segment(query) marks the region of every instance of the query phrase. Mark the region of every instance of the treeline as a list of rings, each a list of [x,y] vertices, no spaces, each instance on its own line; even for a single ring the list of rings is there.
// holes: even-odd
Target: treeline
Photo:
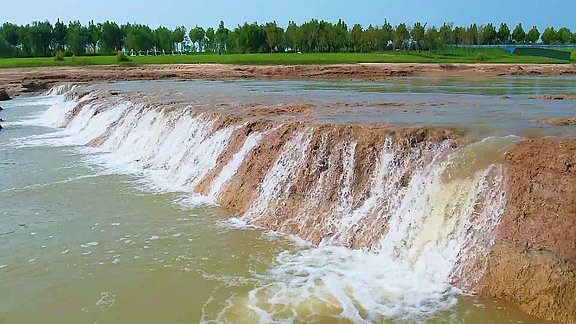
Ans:
[[[370,52],[390,50],[443,50],[447,45],[518,44],[536,44],[540,41],[545,44],[563,44],[576,43],[576,34],[564,27],[556,30],[552,27],[547,28],[541,33],[535,26],[526,32],[520,23],[512,31],[504,22],[497,28],[492,24],[461,27],[446,23],[439,27],[419,23],[409,26],[404,23],[394,26],[386,22],[380,26],[370,26],[363,28],[358,23],[350,28],[340,19],[337,24],[313,19],[300,25],[290,21],[286,29],[281,28],[274,22],[263,24],[256,23],[239,25],[232,30],[226,28],[222,20],[216,29],[211,27],[206,29],[198,26],[188,31],[183,25],[172,30],[165,27],[153,29],[146,25],[129,23],[121,25],[108,21],[100,23],[89,22],[86,26],[77,21],[65,24],[59,20],[53,25],[48,22],[35,22],[22,26],[5,22],[0,28],[0,57],[29,57],[52,56],[57,52],[69,55],[106,55],[124,51],[130,54],[209,52],[244,53],[279,52]]]

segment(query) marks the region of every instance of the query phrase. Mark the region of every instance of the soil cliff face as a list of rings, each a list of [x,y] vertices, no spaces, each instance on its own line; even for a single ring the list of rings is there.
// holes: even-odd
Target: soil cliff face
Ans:
[[[527,313],[563,323],[576,323],[576,140],[530,140],[518,143],[506,156],[508,164],[507,205],[497,232],[499,241],[493,246],[488,259],[488,266],[478,291],[483,295],[507,299],[517,304]]]

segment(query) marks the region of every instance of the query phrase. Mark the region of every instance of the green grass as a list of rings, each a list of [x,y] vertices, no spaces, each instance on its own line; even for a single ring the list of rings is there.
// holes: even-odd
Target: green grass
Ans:
[[[224,54],[220,56],[216,54],[202,53],[189,55],[147,56],[141,56],[131,57],[131,63],[118,63],[115,56],[66,57],[65,61],[55,61],[52,57],[42,58],[18,58],[0,59],[0,68],[60,66],[97,65],[124,65],[200,63],[242,64],[263,65],[327,64],[356,63],[557,63],[561,64],[566,62],[539,57],[519,56],[510,54],[502,49],[472,49],[468,50],[464,48],[448,48],[441,52],[416,51],[400,52],[368,53],[321,53],[299,54],[290,53],[276,54]],[[572,62],[576,61],[576,50],[570,50],[572,54]]]

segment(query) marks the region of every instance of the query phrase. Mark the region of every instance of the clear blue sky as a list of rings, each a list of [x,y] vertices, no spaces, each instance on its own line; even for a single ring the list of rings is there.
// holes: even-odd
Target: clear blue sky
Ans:
[[[291,19],[299,24],[312,18],[334,22],[341,18],[350,26],[359,22],[364,28],[370,24],[381,25],[386,18],[393,25],[403,22],[410,24],[419,21],[437,26],[445,22],[452,22],[458,25],[480,24],[505,22],[512,27],[521,22],[526,31],[534,24],[542,31],[546,26],[567,27],[576,32],[575,0],[486,0],[482,1],[454,0],[421,1],[413,0],[357,0],[353,1],[335,0],[211,0],[207,1],[189,0],[41,0],[3,0],[0,12],[0,22],[8,21],[19,24],[25,24],[35,20],[48,20],[53,23],[59,18],[66,22],[78,19],[83,23],[92,20],[98,22],[109,20],[119,23],[134,22],[146,24],[154,28],[160,25],[172,28],[179,24],[190,28],[197,24],[205,28],[212,26],[216,28],[220,20],[224,20],[227,27],[231,29],[244,22],[257,22],[261,23],[274,20],[284,28]]]

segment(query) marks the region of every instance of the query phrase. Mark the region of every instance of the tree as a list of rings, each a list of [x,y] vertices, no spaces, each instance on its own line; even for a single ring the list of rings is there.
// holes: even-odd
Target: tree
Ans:
[[[426,30],[426,33],[424,39],[426,45],[429,50],[433,50],[438,42],[439,33],[436,27],[431,27]]]
[[[7,22],[2,25],[2,30],[3,38],[12,46],[17,46],[19,43],[19,31],[21,27],[18,26]]]
[[[98,25],[98,30],[100,37],[98,43],[101,51],[107,54],[111,54],[116,51],[121,50],[123,45],[123,40],[124,34],[120,27],[114,22],[106,21],[107,22]]]
[[[501,23],[500,27],[496,35],[496,36],[500,41],[501,43],[506,44],[510,43],[511,33],[510,35],[510,30],[507,25],[506,23]]]
[[[564,27],[558,30],[556,36],[556,40],[561,44],[566,44],[570,43],[572,34],[570,30],[568,28]]]
[[[66,47],[67,26],[62,22],[58,19],[54,26],[53,35],[53,40],[55,48],[55,49],[62,50]]]
[[[173,42],[176,43],[176,47],[181,53],[182,49],[182,44],[186,39],[186,28],[183,26],[177,26],[174,30],[172,34],[173,38]]]
[[[79,21],[75,21],[70,23],[68,27],[66,40],[69,46],[69,49],[72,54],[77,56],[86,54],[86,47],[88,43],[88,31],[86,27],[82,25]]]
[[[131,25],[132,24],[127,24],[122,26],[125,31],[125,37],[123,38],[124,46],[127,50],[133,51],[139,54],[142,52],[146,52],[153,49],[153,32],[148,26],[144,25],[137,24]]]
[[[362,42],[362,32],[363,34],[362,28],[360,24],[355,24],[349,34],[349,45],[350,49],[354,52],[359,52],[361,48]]]
[[[537,26],[533,26],[533,27],[528,33],[526,36],[526,41],[532,44],[535,44],[538,40],[540,37],[540,33],[536,27]]]
[[[93,21],[90,21],[87,29],[88,35],[88,44],[91,49],[92,49],[93,53],[96,53],[97,44],[100,39],[100,31],[99,26],[95,25]]]
[[[223,20],[222,22],[221,20],[215,36],[218,44],[218,49],[221,51],[227,51],[228,47],[228,36],[230,32],[231,31],[226,28],[225,28]]]
[[[406,42],[409,38],[409,33],[404,23],[402,23],[397,26],[395,31],[394,34],[394,45],[397,46],[404,46]]]
[[[424,26],[422,26],[420,22],[416,22],[418,23],[415,23],[411,31],[410,30],[410,35],[415,43],[418,50],[418,47],[422,48],[422,44],[424,40],[425,31]]]
[[[490,23],[480,28],[482,29],[481,30],[481,35],[480,33],[481,40],[481,44],[489,44],[493,43],[496,38],[496,31],[492,24]]]
[[[541,39],[542,37],[542,42],[547,45],[555,43],[557,40],[557,33],[553,27],[547,27],[542,34]]]
[[[25,40],[29,45],[34,56],[50,56],[50,46],[52,42],[52,38],[53,28],[51,24],[47,21],[41,22],[35,21],[31,25],[27,25],[24,34]]]
[[[519,23],[515,28],[513,32],[512,33],[512,39],[517,43],[523,43],[526,38],[526,35],[522,27],[521,23]]]
[[[175,49],[174,43],[175,45],[173,33],[170,29],[160,26],[154,32],[153,41],[154,39],[154,46],[157,50],[162,51],[165,53],[170,53]]]
[[[465,40],[467,37],[466,28],[457,26],[458,27],[454,27],[453,34],[453,42],[456,44],[465,44]]]
[[[203,28],[196,25],[196,27],[195,28],[190,30],[189,34],[189,38],[192,43],[196,45],[199,52],[203,51],[202,50],[202,47],[204,43],[205,36],[205,32]]]
[[[288,46],[292,52],[294,52],[298,50],[298,46],[299,42],[298,38],[299,32],[299,28],[297,24],[293,21],[290,21],[284,35],[286,46]]]
[[[443,49],[447,46],[446,45],[450,43],[454,43],[452,26],[453,25],[444,23],[442,27],[439,30],[439,44],[442,49]]]
[[[385,21],[384,25],[380,28],[376,30],[377,49],[381,51],[387,50],[388,44],[392,40],[393,27],[387,22]]]
[[[214,52],[215,50],[215,32],[213,28],[211,27],[207,29],[206,30],[206,46],[208,50]]]
[[[278,27],[275,21],[271,23],[266,23],[265,28],[266,37],[266,41],[267,43],[270,48],[270,52],[273,52],[280,43],[282,39],[283,33],[283,32],[282,28]]]

